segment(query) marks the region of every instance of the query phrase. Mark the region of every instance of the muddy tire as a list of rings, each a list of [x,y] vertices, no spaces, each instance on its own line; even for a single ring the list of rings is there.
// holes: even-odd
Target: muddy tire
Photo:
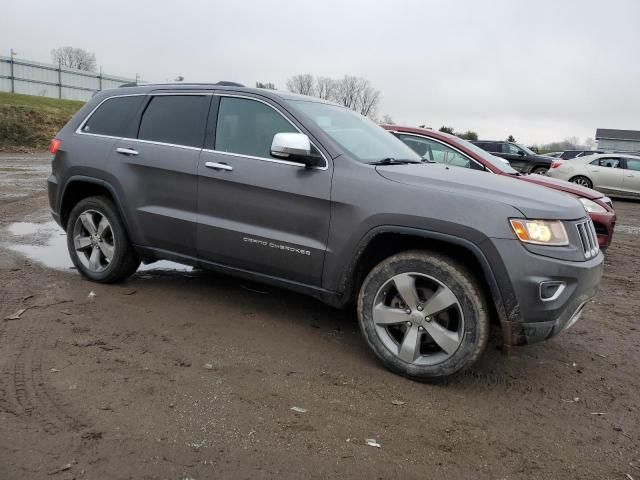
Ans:
[[[446,378],[469,367],[480,357],[486,346],[490,329],[490,322],[485,298],[476,278],[460,263],[445,255],[423,251],[408,251],[389,257],[376,266],[366,277],[359,292],[357,305],[360,328],[370,348],[388,369],[398,374],[420,381],[434,381]]]
[[[136,271],[140,263],[140,259],[130,242],[124,225],[113,203],[109,198],[101,196],[84,198],[72,210],[67,221],[67,245],[72,261],[79,272],[86,278],[96,282],[105,283],[115,283],[126,279]]]

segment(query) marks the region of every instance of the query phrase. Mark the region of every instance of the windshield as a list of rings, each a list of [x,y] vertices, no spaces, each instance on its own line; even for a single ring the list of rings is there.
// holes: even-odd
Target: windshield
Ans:
[[[520,149],[524,151],[529,155],[537,155],[537,154],[527,147],[524,146],[519,144],[516,144]]]
[[[519,174],[516,170],[510,166],[508,162],[501,158],[493,155],[489,152],[466,140],[456,136],[448,134],[440,133],[451,139],[454,142],[472,151],[477,155],[504,173],[511,174]]]
[[[421,158],[412,150],[401,141],[378,125],[358,113],[346,108],[335,105],[301,100],[288,101],[303,113],[356,160],[365,163],[377,162],[383,160],[420,162]]]

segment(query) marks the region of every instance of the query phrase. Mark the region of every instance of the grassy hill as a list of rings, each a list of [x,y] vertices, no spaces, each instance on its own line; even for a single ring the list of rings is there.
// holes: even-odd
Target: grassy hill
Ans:
[[[25,152],[42,151],[47,149],[51,140],[59,130],[84,103],[80,101],[61,100],[50,98],[0,92],[0,152]]]

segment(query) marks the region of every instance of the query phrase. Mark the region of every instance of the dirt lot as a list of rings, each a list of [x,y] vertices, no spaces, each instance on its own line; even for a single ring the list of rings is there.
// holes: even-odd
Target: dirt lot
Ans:
[[[4,157],[0,157],[0,479],[46,479],[319,478],[640,479],[640,265],[640,203],[616,201],[621,227],[608,254],[601,292],[572,330],[546,343],[502,353],[497,338],[474,369],[442,386],[418,384],[388,373],[370,354],[360,336],[353,312],[334,310],[306,297],[199,271],[148,270],[140,272],[124,285],[106,286],[83,281],[71,268],[56,227],[13,222],[50,222],[45,187],[49,159]],[[49,268],[15,251],[21,248],[60,268]],[[18,320],[1,320],[25,308]],[[367,446],[365,439],[376,439],[382,448]]]

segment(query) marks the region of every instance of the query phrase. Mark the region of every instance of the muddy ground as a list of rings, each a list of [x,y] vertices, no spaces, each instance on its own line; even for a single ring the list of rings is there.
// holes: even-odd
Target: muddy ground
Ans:
[[[620,228],[607,256],[602,290],[573,329],[546,343],[518,349],[506,356],[495,339],[480,362],[470,371],[441,386],[415,383],[387,372],[366,349],[352,311],[337,311],[306,297],[205,272],[154,269],[140,272],[125,284],[110,286],[89,283],[68,267],[68,256],[59,246],[52,260],[48,247],[65,244],[55,227],[28,224],[50,222],[45,187],[49,158],[0,156],[0,479],[364,478],[539,479],[640,479],[640,203],[616,201]],[[14,250],[25,251],[59,267],[52,269]],[[2,320],[26,307],[18,320]],[[365,439],[375,439],[382,448],[367,446]]]

